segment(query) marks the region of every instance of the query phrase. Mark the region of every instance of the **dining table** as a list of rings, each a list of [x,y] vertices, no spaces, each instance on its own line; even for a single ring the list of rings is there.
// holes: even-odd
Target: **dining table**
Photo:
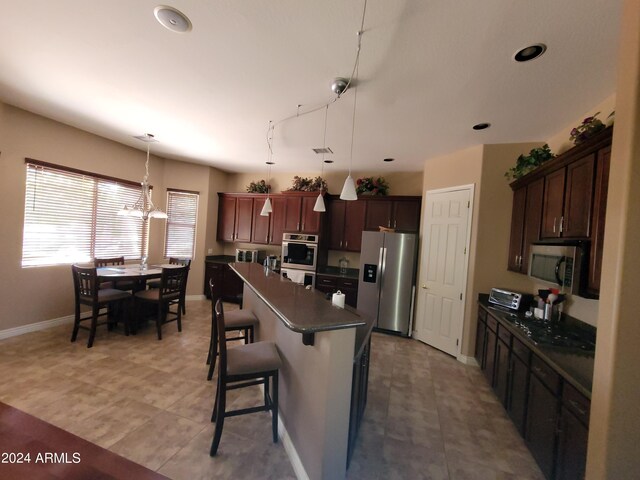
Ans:
[[[179,268],[183,265],[169,264],[146,265],[134,264],[127,265],[111,266],[97,268],[97,277],[100,282],[107,282],[112,281],[116,283],[123,280],[132,281],[134,285],[133,293],[144,290],[146,287],[147,280],[161,278],[163,268]]]

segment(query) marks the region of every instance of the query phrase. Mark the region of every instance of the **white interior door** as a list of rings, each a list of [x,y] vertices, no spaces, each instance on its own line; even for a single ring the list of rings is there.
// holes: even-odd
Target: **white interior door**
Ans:
[[[418,297],[414,337],[436,348],[457,357],[460,351],[464,311],[464,301],[467,276],[470,225],[473,194],[473,185],[443,190],[427,191],[421,254],[421,268],[417,291]]]

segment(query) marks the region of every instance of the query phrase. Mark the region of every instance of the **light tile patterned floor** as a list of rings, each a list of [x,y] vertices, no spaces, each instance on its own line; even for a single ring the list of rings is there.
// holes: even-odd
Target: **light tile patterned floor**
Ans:
[[[152,324],[135,336],[125,337],[121,332],[99,329],[93,349],[86,349],[87,332],[81,331],[77,343],[69,343],[71,325],[63,326],[0,341],[0,400],[174,479],[291,479],[295,476],[282,445],[270,442],[270,423],[267,412],[227,419],[217,458],[207,456],[214,428],[209,421],[216,383],[206,381],[206,357],[210,328],[210,302],[204,301],[187,302],[188,315],[183,319],[183,332],[178,334],[175,323],[164,326],[162,342],[157,341]],[[461,363],[417,341],[374,333],[367,408],[347,479],[540,479],[544,478],[478,369]],[[231,392],[230,402],[234,407],[260,401],[260,392],[256,389]]]

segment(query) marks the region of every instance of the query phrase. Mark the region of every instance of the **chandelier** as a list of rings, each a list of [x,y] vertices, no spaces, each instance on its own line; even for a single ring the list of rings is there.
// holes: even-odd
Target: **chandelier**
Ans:
[[[128,216],[137,218],[141,218],[145,221],[152,218],[167,219],[167,214],[161,210],[155,207],[151,199],[151,189],[148,181],[149,175],[149,165],[150,143],[157,141],[152,134],[147,134],[135,138],[147,143],[147,150],[145,166],[145,174],[141,183],[142,190],[140,195],[135,204],[130,206],[126,205],[117,213],[121,216]]]

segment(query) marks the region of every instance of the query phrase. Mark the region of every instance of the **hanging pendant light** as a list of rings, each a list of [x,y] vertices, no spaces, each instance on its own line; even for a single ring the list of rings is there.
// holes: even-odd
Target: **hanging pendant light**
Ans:
[[[354,87],[354,103],[352,119],[352,130],[351,141],[350,156],[349,173],[344,183],[342,191],[340,195],[340,199],[349,201],[353,201],[358,199],[354,181],[351,175],[352,164],[353,154],[353,150],[355,126],[356,111],[357,97],[357,83]],[[356,68],[356,80],[357,78],[357,66]]]
[[[134,137],[147,143],[147,149],[145,167],[145,174],[141,183],[141,193],[138,199],[134,205],[130,206],[125,205],[117,214],[120,216],[130,216],[136,218],[141,218],[145,221],[152,218],[167,219],[167,214],[155,206],[151,199],[151,189],[148,181],[149,175],[149,167],[150,143],[157,142],[152,134],[147,134]]]
[[[323,141],[322,159],[321,176],[321,182],[324,170],[324,163],[326,148],[326,142],[327,120],[329,103],[325,108],[324,128]],[[326,208],[324,200],[323,195],[322,183],[321,184],[320,191],[313,208],[313,211],[320,212],[326,212]]]
[[[269,184],[270,178],[271,166],[275,163],[267,160],[266,164],[268,165],[268,173],[266,182],[267,184],[267,197],[265,202],[260,213],[261,216],[268,216],[272,211],[272,205],[269,197],[270,189],[270,182]]]

